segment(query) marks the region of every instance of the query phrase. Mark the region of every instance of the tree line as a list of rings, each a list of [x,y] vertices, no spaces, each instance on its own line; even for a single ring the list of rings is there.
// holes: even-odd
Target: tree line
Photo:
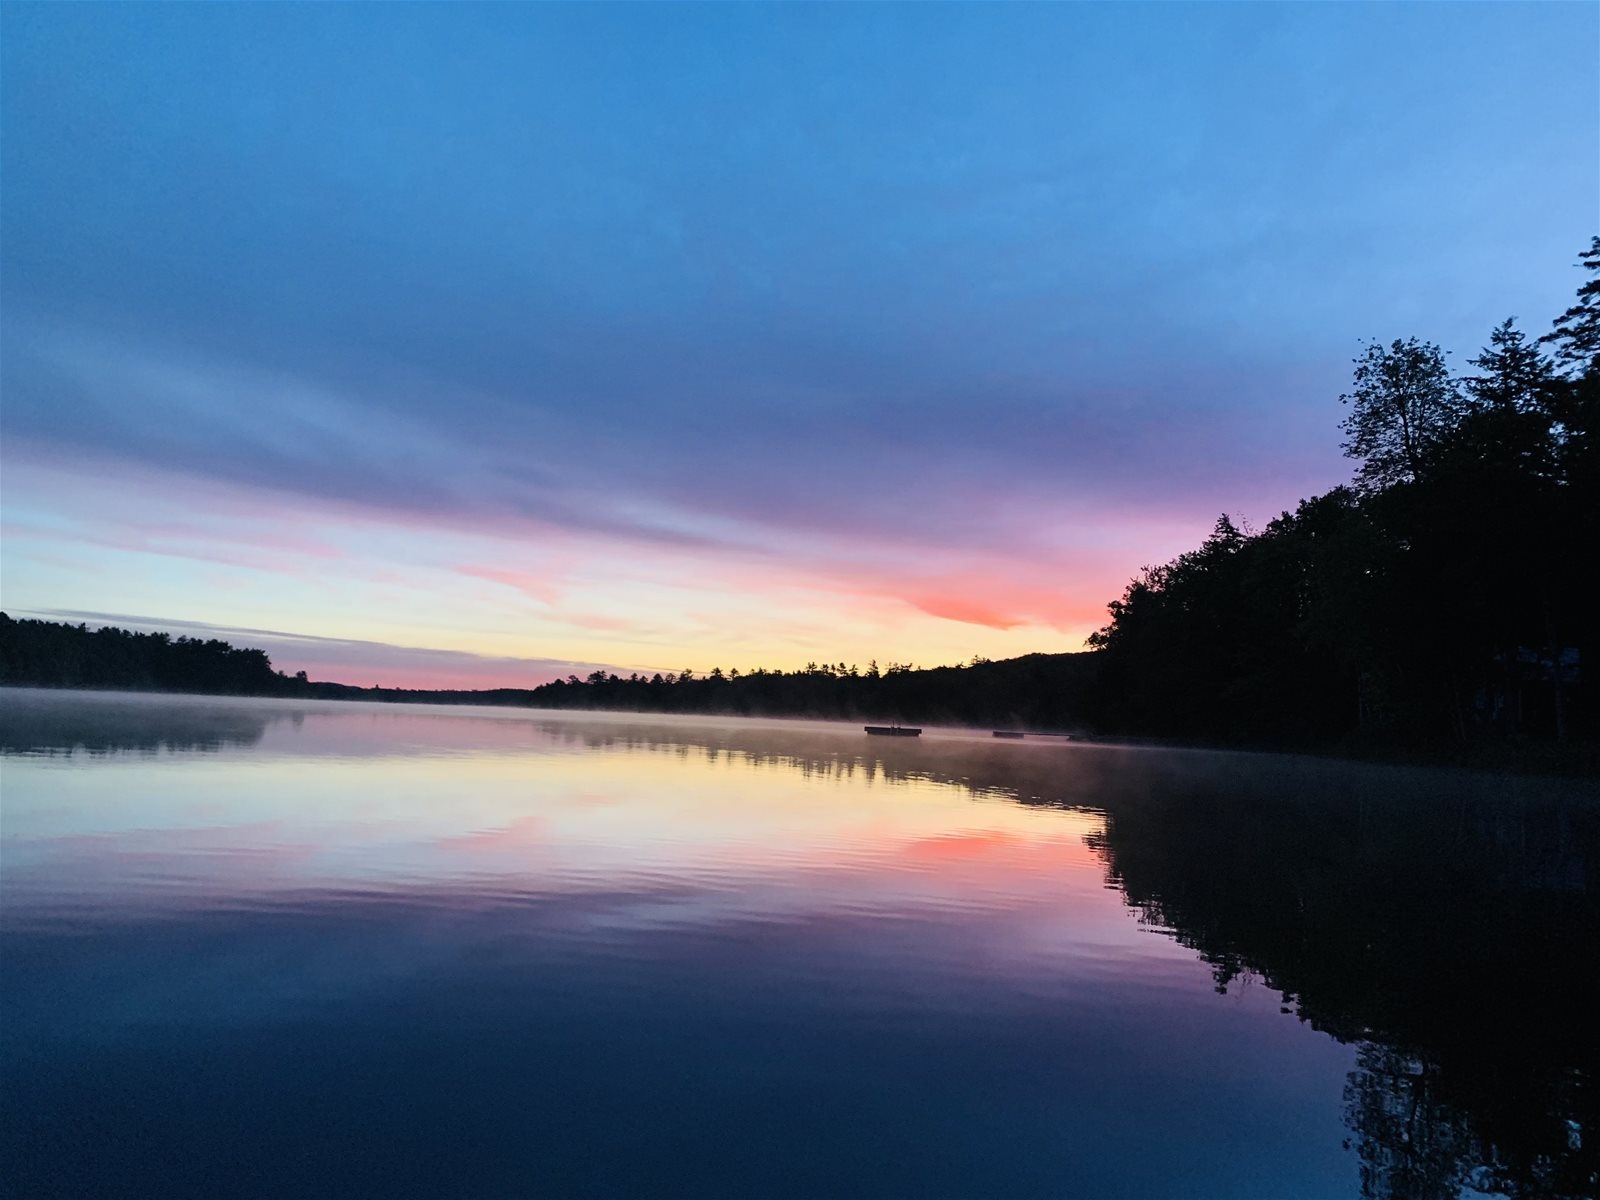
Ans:
[[[226,641],[173,635],[163,632],[140,633],[110,626],[91,630],[86,626],[30,619],[15,620],[0,612],[0,683],[49,687],[131,689],[219,694],[275,695],[291,681],[275,670],[264,650],[234,647]]]
[[[533,702],[542,707],[619,709],[646,712],[687,712],[903,721],[961,725],[1001,725],[1054,730],[1082,725],[1094,690],[1095,655],[1081,654],[1032,654],[998,662],[978,657],[966,664],[920,669],[908,664],[809,664],[799,671],[714,669],[701,676],[691,669],[665,674],[620,676],[597,671],[583,679],[573,676],[533,689]]]

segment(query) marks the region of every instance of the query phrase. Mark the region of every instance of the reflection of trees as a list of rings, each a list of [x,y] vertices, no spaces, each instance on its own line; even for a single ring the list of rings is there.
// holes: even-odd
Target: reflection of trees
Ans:
[[[1409,1200],[1451,1200],[1470,1188],[1481,1190],[1486,1179],[1465,1167],[1479,1157],[1466,1121],[1435,1096],[1436,1075],[1429,1064],[1392,1047],[1369,1043],[1359,1048],[1357,1069],[1349,1076],[1345,1092],[1346,1122],[1356,1136],[1363,1196],[1405,1198]]]
[[[128,698],[78,693],[8,692],[0,696],[0,754],[67,755],[80,751],[93,755],[122,753],[205,752],[258,744],[270,724],[301,715],[288,709],[279,710],[224,703],[204,704],[151,697]]]
[[[1581,1143],[1595,1131],[1593,1097],[1578,1093],[1578,1067],[1566,1078],[1508,1080],[1496,1091],[1465,1095],[1441,1064],[1419,1053],[1369,1041],[1359,1048],[1357,1068],[1347,1077],[1344,1112],[1359,1154],[1363,1196],[1399,1200],[1449,1200],[1465,1194],[1568,1198],[1594,1197],[1596,1184],[1594,1151]],[[1556,1083],[1556,1093],[1544,1094],[1546,1083]],[[1492,1111],[1515,1105],[1520,1111]]]
[[[1284,1006],[1314,1027],[1359,1049],[1344,1095],[1352,1148],[1359,1156],[1363,1196],[1393,1200],[1429,1200],[1477,1192],[1522,1197],[1592,1197],[1600,1192],[1600,1041],[1594,1030],[1600,987],[1600,809],[1577,784],[1281,757],[924,739],[911,745],[875,743],[797,727],[675,726],[644,721],[616,725],[542,722],[539,729],[560,740],[647,753],[701,753],[710,761],[894,782],[930,780],[1033,804],[1089,808],[1105,814],[1104,832],[1091,839],[1128,904],[1210,965],[1221,991],[1243,976],[1259,977],[1284,996]]]
[[[1204,781],[1108,808],[1106,829],[1095,843],[1129,902],[1212,965],[1220,989],[1247,972],[1265,980],[1313,1026],[1362,1047],[1346,1093],[1346,1113],[1361,1160],[1364,1195],[1423,1200],[1478,1189],[1514,1196],[1592,1197],[1598,1180],[1595,1014],[1600,1008],[1595,957],[1600,905],[1594,881],[1600,862],[1600,814],[1590,801],[1530,786],[1524,796],[1505,796],[1421,774],[1391,773],[1392,792],[1375,789],[1384,776],[1330,766],[1317,787],[1285,795],[1241,780],[1229,788]]]

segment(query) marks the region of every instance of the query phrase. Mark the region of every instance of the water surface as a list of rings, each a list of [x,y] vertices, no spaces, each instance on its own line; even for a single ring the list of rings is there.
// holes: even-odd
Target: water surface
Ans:
[[[1598,817],[1578,785],[1246,755],[1122,749],[951,735],[879,743],[846,726],[495,710],[30,692],[0,691],[4,1169],[13,1194],[29,1196],[1323,1197],[1594,1194]]]

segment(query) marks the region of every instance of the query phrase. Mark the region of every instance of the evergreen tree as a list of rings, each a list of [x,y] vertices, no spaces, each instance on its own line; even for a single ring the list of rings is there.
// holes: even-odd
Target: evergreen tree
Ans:
[[[1578,301],[1553,322],[1553,329],[1540,340],[1554,344],[1557,364],[1571,377],[1600,374],[1600,234],[1591,239],[1590,248],[1579,256],[1579,266],[1595,274],[1579,288]]]

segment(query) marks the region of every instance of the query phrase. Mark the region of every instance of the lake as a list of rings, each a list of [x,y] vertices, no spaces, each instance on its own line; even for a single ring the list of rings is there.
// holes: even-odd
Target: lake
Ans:
[[[1271,756],[1098,746],[931,731],[920,739],[867,739],[858,725],[32,691],[0,690],[0,1044],[4,1073],[0,1169],[16,1197],[1322,1197],[1585,1196],[1596,1192],[1600,816],[1592,785]]]

